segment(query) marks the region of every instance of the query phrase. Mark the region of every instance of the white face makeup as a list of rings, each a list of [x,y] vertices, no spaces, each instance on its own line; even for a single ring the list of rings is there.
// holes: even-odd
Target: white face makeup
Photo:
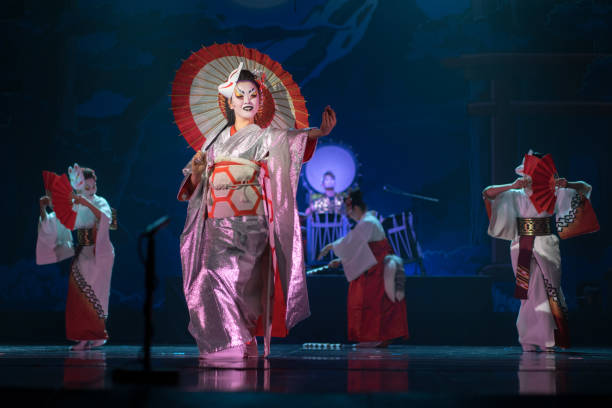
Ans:
[[[329,175],[325,175],[325,176],[323,179],[322,184],[325,189],[334,189],[335,187],[335,180],[333,176]]]
[[[234,111],[236,116],[247,120],[253,120],[259,109],[260,105],[260,94],[255,84],[249,81],[239,81],[236,85],[229,104],[230,108]]]
[[[89,179],[85,179],[85,185],[83,189],[81,194],[89,198],[92,198],[93,196],[97,191],[97,186],[96,181],[92,178],[87,178]]]

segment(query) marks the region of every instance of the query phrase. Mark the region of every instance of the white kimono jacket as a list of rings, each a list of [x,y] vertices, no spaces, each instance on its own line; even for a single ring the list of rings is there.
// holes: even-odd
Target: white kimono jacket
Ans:
[[[368,243],[379,241],[386,239],[384,228],[376,216],[375,212],[367,212],[352,230],[344,237],[337,240],[332,243],[334,252],[341,260],[345,276],[349,282],[353,281],[378,263]],[[384,280],[385,292],[391,301],[404,299],[404,277],[403,261],[395,255],[388,255],[385,259]]]

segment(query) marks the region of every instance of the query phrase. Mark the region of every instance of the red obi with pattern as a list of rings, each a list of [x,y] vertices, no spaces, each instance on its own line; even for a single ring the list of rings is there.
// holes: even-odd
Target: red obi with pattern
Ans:
[[[221,159],[215,163],[209,177],[209,192],[207,202],[207,207],[208,216],[214,218],[220,218],[242,216],[255,216],[264,214],[262,189],[259,180],[260,165],[252,161],[236,158]]]

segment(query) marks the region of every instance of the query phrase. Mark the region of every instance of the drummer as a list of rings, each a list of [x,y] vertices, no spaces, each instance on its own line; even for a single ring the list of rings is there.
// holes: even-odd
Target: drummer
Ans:
[[[324,194],[312,194],[310,198],[310,204],[305,213],[307,216],[313,213],[320,214],[345,214],[344,199],[343,194],[335,192],[336,182],[336,178],[333,172],[328,170],[323,174],[322,181],[322,186],[324,189]]]

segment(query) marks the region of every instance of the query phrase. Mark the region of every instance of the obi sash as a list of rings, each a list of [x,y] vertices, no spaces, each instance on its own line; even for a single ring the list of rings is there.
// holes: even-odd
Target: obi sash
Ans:
[[[96,244],[97,228],[89,228],[87,229],[76,229],[77,238],[77,242],[79,247],[88,246],[92,246]]]
[[[527,299],[529,283],[529,275],[535,237],[540,236],[552,235],[555,229],[553,217],[544,217],[542,218],[517,218],[517,227],[519,238],[519,251],[516,274],[516,283],[514,297],[521,299]]]
[[[263,197],[262,190],[259,180],[260,165],[253,161],[237,158],[218,158],[209,173],[210,187],[207,204],[208,216],[212,218],[221,218],[241,216],[251,216],[264,215]]]

